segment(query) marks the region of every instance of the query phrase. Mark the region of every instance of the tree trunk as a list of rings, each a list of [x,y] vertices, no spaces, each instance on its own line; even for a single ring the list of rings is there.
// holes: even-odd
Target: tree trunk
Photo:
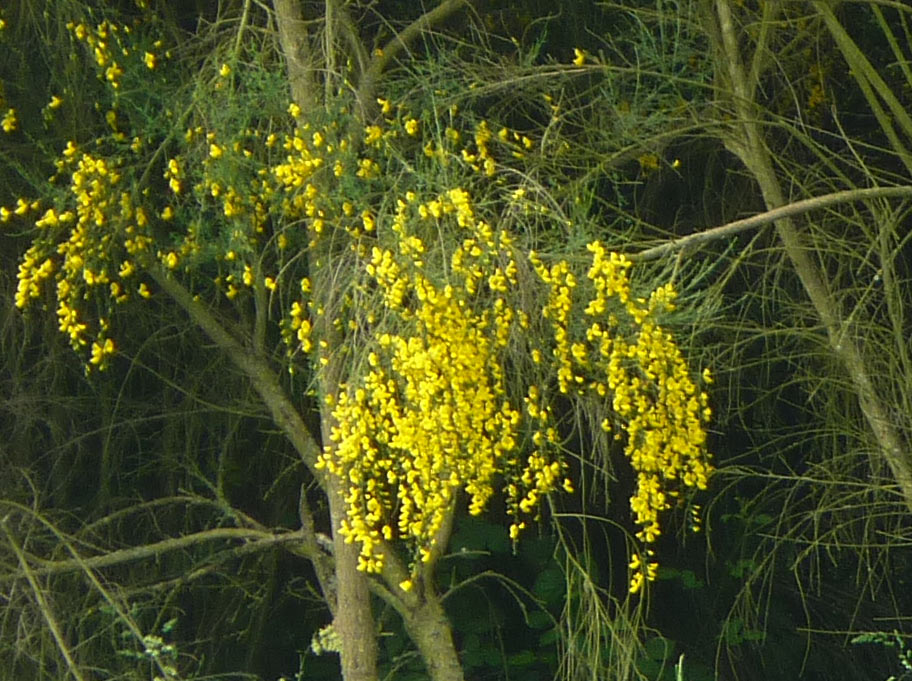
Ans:
[[[405,626],[427,667],[430,679],[434,681],[463,681],[464,677],[452,637],[450,625],[437,595],[426,595],[424,599],[404,616]]]
[[[356,543],[347,543],[338,530],[345,515],[344,494],[340,482],[332,476],[328,476],[327,489],[333,533],[333,543],[335,563],[336,611],[333,625],[341,643],[341,664],[344,681],[377,681],[377,646],[367,578],[365,574],[357,570],[360,549]]]
[[[893,425],[869,375],[864,357],[854,338],[849,322],[843,320],[838,306],[827,287],[821,270],[812,260],[791,218],[783,218],[775,222],[776,231],[814,308],[826,331],[831,347],[850,378],[864,416],[908,508],[912,511],[912,463],[907,446]],[[754,104],[756,72],[749,78],[740,56],[729,0],[715,0],[716,26],[711,30],[720,64],[727,70],[727,81],[736,115],[735,131],[724,138],[725,146],[742,161],[757,181],[767,207],[773,209],[783,206],[786,202],[759,125]]]

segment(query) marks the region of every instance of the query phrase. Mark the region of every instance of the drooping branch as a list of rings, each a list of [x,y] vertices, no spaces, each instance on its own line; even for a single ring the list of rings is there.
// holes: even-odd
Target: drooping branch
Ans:
[[[789,218],[812,211],[854,201],[861,201],[880,198],[912,197],[912,186],[900,186],[896,187],[876,187],[841,191],[795,202],[752,216],[699,232],[635,253],[628,255],[631,260],[649,260],[661,257],[669,253],[686,249],[692,249],[705,243],[769,224],[785,218]]]
[[[839,21],[828,3],[815,0],[814,4],[847,63],[850,73],[861,90],[869,106],[894,152],[903,163],[908,172],[912,173],[912,154],[907,146],[908,140],[912,140],[912,117],[876,68],[865,55]],[[904,143],[898,132],[894,127],[895,122],[908,139]],[[890,112],[884,110],[881,102],[885,103]]]

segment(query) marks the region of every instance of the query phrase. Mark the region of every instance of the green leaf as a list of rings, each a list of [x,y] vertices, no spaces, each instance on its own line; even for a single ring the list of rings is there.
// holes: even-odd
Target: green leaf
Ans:
[[[729,571],[730,575],[736,578],[743,578],[745,574],[756,570],[757,564],[751,559],[739,559],[737,562],[730,566]]]
[[[648,658],[657,661],[666,661],[674,655],[675,642],[660,636],[656,636],[645,643],[645,651]]]
[[[509,656],[507,663],[509,667],[525,667],[533,665],[537,662],[537,656],[530,650],[525,650]]]
[[[559,636],[559,632],[556,627],[545,632],[539,637],[539,646],[542,647],[549,646],[553,644],[558,640]]]
[[[704,583],[696,575],[692,570],[686,569],[680,572],[681,581],[684,587],[688,589],[694,589],[703,587]]]
[[[552,605],[556,604],[562,601],[565,596],[566,587],[565,586],[563,572],[555,567],[545,569],[539,574],[532,589],[533,593],[547,604]]]
[[[501,651],[492,645],[486,645],[482,647],[481,652],[484,661],[488,666],[495,667],[500,667],[503,662],[503,657]]]
[[[553,626],[553,620],[547,613],[540,611],[535,611],[530,613],[527,619],[527,625],[533,629],[546,629]]]

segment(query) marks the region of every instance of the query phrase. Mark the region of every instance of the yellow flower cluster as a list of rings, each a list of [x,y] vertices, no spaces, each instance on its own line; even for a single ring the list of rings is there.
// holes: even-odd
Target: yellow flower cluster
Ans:
[[[25,252],[18,269],[18,284],[15,296],[15,304],[20,309],[24,309],[32,298],[38,298],[41,292],[41,284],[54,273],[54,262],[51,258],[44,255],[41,248],[38,244],[34,244]]]
[[[83,22],[69,22],[66,26],[76,40],[85,43],[91,54],[101,80],[107,83],[116,91],[120,88],[126,64],[119,60],[135,60],[149,70],[154,70],[159,64],[159,54],[134,46],[131,42],[123,40],[123,36],[131,34],[133,30],[129,25],[119,25],[105,20],[93,27]],[[159,39],[149,48],[158,49],[163,45]],[[165,57],[171,57],[170,52],[165,51]]]
[[[114,341],[107,336],[107,320],[98,319],[98,331],[92,334],[81,310],[98,292],[119,304],[130,298],[126,280],[134,274],[136,266],[128,259],[120,259],[123,254],[139,255],[149,248],[152,239],[144,231],[148,221],[142,208],[134,206],[130,192],[120,190],[121,177],[116,165],[103,158],[78,153],[77,146],[70,141],[57,165],[59,170],[72,169],[64,203],[68,209],[48,208],[34,221],[37,237],[20,262],[15,303],[20,308],[26,308],[30,301],[40,296],[42,283],[53,276],[56,282],[57,319],[60,331],[67,336],[72,347],[77,350],[90,345],[89,365],[103,368],[115,351]],[[39,212],[39,204],[21,199],[12,214],[25,216],[29,211]]]
[[[471,512],[480,512],[491,495],[493,475],[503,475],[514,540],[545,494],[562,487],[570,492],[546,386],[530,385],[519,410],[505,388],[500,355],[514,327],[528,327],[528,319],[516,306],[517,272],[512,235],[478,218],[467,190],[455,187],[423,202],[410,190],[395,202],[395,213],[380,224],[368,209],[359,215],[352,202],[333,203],[320,189],[322,168],[333,168],[334,177],[352,174],[365,183],[377,176],[377,159],[348,159],[333,127],[311,130],[305,127],[284,143],[289,156],[272,171],[287,197],[282,201],[286,214],[303,217],[314,240],[329,219],[347,232],[388,315],[397,321],[393,330],[374,329],[368,336],[369,367],[348,382],[334,406],[338,424],[321,464],[347,481],[349,509],[343,532],[362,547],[361,569],[378,570],[382,564],[381,541],[404,539],[419,560],[431,556],[435,534],[452,506],[456,489],[468,491]],[[711,469],[705,450],[705,424],[710,415],[706,394],[699,392],[672,337],[655,321],[658,314],[673,309],[674,291],[670,285],[659,287],[643,300],[631,294],[630,261],[596,243],[588,245],[593,261],[584,276],[563,260],[546,266],[533,251],[528,261],[549,291],[541,312],[552,328],[551,341],[531,350],[535,363],[549,362],[558,392],[569,397],[592,395],[605,402],[614,416],[602,424],[606,431],[616,429],[638,478],[631,505],[640,540],[649,547],[661,533],[660,516],[686,488],[705,489]],[[515,158],[534,146],[527,137],[504,129],[494,136],[483,121],[468,138],[452,127],[424,146],[425,156],[442,166],[455,161],[486,177],[495,166],[489,144],[505,144]],[[286,329],[286,339],[308,353],[314,346],[307,305],[294,303]],[[365,129],[364,147],[377,149],[396,132],[374,125]],[[633,590],[655,575],[656,561],[634,565]],[[362,329],[364,321],[337,320],[337,328]],[[451,244],[443,253],[436,245]]]
[[[5,133],[12,133],[18,128],[18,122],[15,110],[13,108],[9,108],[0,121],[0,125]]]
[[[469,193],[459,187],[422,203],[411,191],[397,202],[397,212],[390,225],[395,248],[372,247],[364,269],[381,292],[387,319],[395,319],[394,331],[375,333],[364,374],[343,387],[333,411],[337,424],[319,465],[348,482],[348,515],[341,531],[361,545],[361,570],[376,571],[382,567],[381,541],[401,540],[410,546],[417,561],[427,560],[435,549],[437,533],[452,510],[458,490],[466,491],[470,514],[482,513],[494,491],[495,476],[503,475],[508,481],[508,506],[515,515],[533,513],[542,496],[561,486],[573,488],[564,478],[565,464],[549,455],[545,442],[554,443],[557,434],[547,425],[534,438],[541,444],[522,466],[518,454],[522,413],[511,404],[504,378],[501,355],[514,324],[529,326],[523,316],[515,313],[502,294],[518,283],[508,233],[496,231],[476,216]],[[426,259],[433,251],[415,233],[430,225],[462,235],[439,280],[432,279]],[[476,307],[476,293],[486,284],[494,299]],[[515,539],[524,524],[517,519],[510,533]],[[534,427],[549,423],[546,408]]]
[[[164,179],[168,180],[170,190],[176,195],[181,193],[182,189],[182,182],[184,174],[179,161],[177,158],[172,158],[168,161],[166,169],[163,175]]]
[[[102,77],[116,90],[120,85],[120,78],[124,72],[121,66],[113,56],[111,41],[119,31],[120,27],[105,20],[99,24],[93,29],[83,23],[68,23],[67,27],[77,40],[85,42],[92,52],[95,63]]]
[[[706,435],[705,426],[711,415],[706,392],[699,391],[672,336],[655,321],[656,314],[673,310],[675,293],[670,283],[656,288],[647,299],[632,297],[629,277],[630,261],[595,242],[588,245],[593,261],[586,275],[592,290],[583,314],[591,319],[580,339],[572,339],[571,313],[577,281],[563,260],[547,268],[534,253],[530,259],[540,279],[549,286],[550,294],[542,314],[551,322],[553,333],[552,357],[561,393],[590,394],[609,400],[626,440],[624,452],[637,475],[637,487],[629,502],[638,528],[637,538],[649,546],[661,535],[660,516],[687,489],[706,489],[712,468],[705,450]],[[630,591],[637,592],[645,581],[655,578],[657,564],[653,561],[643,564],[638,555],[630,566],[634,572]],[[606,432],[613,429],[608,418],[601,424]]]
[[[470,513],[480,513],[502,483],[515,540],[548,492],[571,489],[552,402],[594,395],[612,409],[602,427],[625,435],[625,452],[638,477],[631,505],[646,557],[661,530],[659,517],[686,488],[704,489],[712,469],[705,451],[707,396],[698,390],[672,337],[658,324],[657,315],[673,307],[674,289],[664,285],[642,300],[631,293],[630,262],[594,242],[587,274],[563,260],[546,264],[535,252],[520,260],[515,236],[485,217],[479,205],[499,210],[522,200],[525,189],[503,190],[502,167],[534,151],[535,143],[526,135],[503,128],[494,134],[485,120],[461,128],[454,108],[438,117],[414,117],[380,98],[381,119],[350,138],[344,112],[320,123],[309,122],[296,104],[287,107],[296,129],[290,135],[189,125],[180,147],[154,162],[170,191],[150,198],[120,178],[141,153],[160,146],[137,135],[129,145],[127,107],[100,106],[113,135],[100,140],[95,156],[68,142],[56,166],[67,186],[51,209],[22,198],[15,207],[0,207],[0,221],[29,216],[38,235],[20,263],[16,304],[22,309],[41,296],[44,281],[55,281],[58,325],[91,366],[102,368],[117,350],[104,313],[89,317],[87,305],[109,306],[152,294],[136,273],[156,261],[179,276],[193,272],[195,283],[210,281],[230,299],[278,287],[278,271],[302,293],[287,303],[281,332],[292,353],[307,353],[314,369],[327,361],[327,340],[314,333],[324,309],[314,304],[309,278],[326,252],[347,268],[338,317],[330,320],[342,345],[331,349],[351,358],[351,373],[332,405],[336,423],[319,464],[344,482],[348,507],[342,533],[361,546],[361,570],[381,570],[385,541],[403,541],[417,565],[444,548],[435,544],[460,494],[467,496]],[[161,71],[158,47],[126,41],[127,28],[104,22],[93,28],[81,23],[69,25],[74,38],[86,44],[112,103],[126,97],[125,69],[152,79]],[[545,337],[529,334],[529,281],[520,282],[519,271],[535,270],[544,290]],[[527,377],[507,375],[506,356],[525,345],[545,377],[532,385]],[[655,561],[634,564],[634,591],[655,574]],[[232,69],[222,64],[215,87],[225,91],[233,86]],[[0,124],[8,133],[17,127],[12,108]],[[153,234],[147,214],[169,223]]]
[[[429,556],[440,527],[451,510],[456,491],[463,487],[470,497],[470,513],[479,514],[493,493],[492,479],[499,468],[499,461],[515,448],[515,430],[519,416],[503,398],[502,377],[478,318],[448,290],[441,291],[419,278],[414,288],[421,301],[415,313],[412,334],[383,334],[369,360],[371,368],[353,390],[341,393],[334,415],[339,424],[331,436],[336,445],[327,450],[322,461],[330,472],[348,477],[348,518],[342,529],[345,534],[362,545],[362,569],[373,571],[380,569],[380,557],[374,549],[381,536],[388,541],[396,536],[410,542],[423,560]],[[378,284],[384,274],[378,271]]]

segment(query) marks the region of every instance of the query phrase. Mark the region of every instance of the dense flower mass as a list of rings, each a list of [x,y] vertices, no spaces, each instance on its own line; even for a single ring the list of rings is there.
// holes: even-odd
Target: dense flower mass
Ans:
[[[340,531],[361,549],[360,569],[379,572],[391,546],[407,552],[416,570],[444,549],[440,541],[461,497],[472,514],[481,513],[496,494],[502,494],[511,518],[509,536],[516,541],[550,492],[573,489],[563,445],[568,430],[556,407],[576,399],[599,402],[605,414],[601,437],[617,440],[638,479],[629,503],[643,551],[632,560],[632,592],[656,574],[652,546],[662,532],[661,515],[690,490],[705,489],[712,470],[705,446],[709,404],[661,317],[674,308],[675,290],[666,284],[639,298],[631,280],[632,262],[595,241],[588,245],[590,260],[527,250],[535,240],[534,230],[518,231],[506,214],[549,214],[507,178],[518,177],[537,144],[529,135],[482,121],[466,122],[455,109],[417,114],[380,97],[378,120],[355,124],[345,109],[308,117],[297,104],[282,103],[258,125],[221,123],[217,111],[179,124],[163,113],[163,139],[153,139],[130,117],[155,108],[125,105],[136,92],[125,85],[138,69],[144,79],[167,78],[168,52],[136,31],[105,22],[70,24],[72,38],[84,48],[109,99],[97,106],[103,135],[91,141],[69,140],[56,162],[57,174],[42,201],[23,197],[11,206],[0,206],[0,221],[27,220],[35,227],[33,242],[20,261],[15,305],[24,309],[52,293],[60,330],[85,358],[86,367],[103,369],[118,352],[111,323],[121,309],[155,295],[147,272],[181,278],[195,293],[235,308],[253,307],[258,321],[279,316],[289,364],[318,378],[333,358],[346,358],[344,377],[323,391],[335,422],[318,465],[343,481],[348,513]],[[224,62],[212,72],[212,98],[227,97],[236,73]],[[313,276],[337,271],[338,305],[324,306],[327,291],[315,290]],[[10,107],[1,124],[6,132],[16,132],[19,121]]]
[[[382,567],[382,553],[376,550],[381,540],[404,539],[419,560],[427,560],[436,546],[436,536],[452,511],[459,489],[466,490],[470,514],[480,514],[495,491],[495,476],[502,475],[511,481],[512,508],[531,513],[540,497],[562,484],[565,464],[540,451],[530,456],[525,466],[519,464],[521,412],[512,404],[504,383],[502,355],[514,324],[525,325],[500,295],[489,305],[478,305],[473,295],[485,282],[497,293],[517,282],[507,234],[497,233],[475,215],[468,192],[458,188],[422,203],[413,194],[400,201],[391,225],[398,249],[373,248],[364,268],[382,293],[388,323],[394,330],[373,334],[364,373],[343,388],[333,412],[337,425],[321,462],[331,473],[347,478],[349,511],[343,532],[362,546],[361,568],[374,572]],[[445,278],[437,283],[425,274],[424,258],[429,246],[409,231],[409,225],[451,220],[464,237],[444,268]]]
[[[606,418],[601,427],[607,433],[618,427],[623,437],[625,454],[637,476],[637,485],[629,503],[639,530],[636,537],[646,545],[646,556],[653,555],[649,547],[661,533],[660,515],[687,489],[706,489],[711,468],[705,447],[707,423],[711,415],[707,394],[698,388],[673,337],[656,322],[657,315],[674,309],[675,292],[671,284],[654,289],[647,299],[632,296],[629,272],[633,263],[617,253],[608,253],[599,241],[588,244],[593,259],[586,275],[592,292],[579,301],[586,323],[580,338],[574,339],[571,322],[575,292],[581,287],[564,260],[547,268],[534,252],[531,259],[539,278],[551,288],[543,313],[554,329],[551,353],[560,393],[593,394],[609,402],[614,419]],[[644,580],[655,577],[657,565],[654,561],[643,562],[638,555],[630,564],[634,574],[630,591],[638,592]]]

